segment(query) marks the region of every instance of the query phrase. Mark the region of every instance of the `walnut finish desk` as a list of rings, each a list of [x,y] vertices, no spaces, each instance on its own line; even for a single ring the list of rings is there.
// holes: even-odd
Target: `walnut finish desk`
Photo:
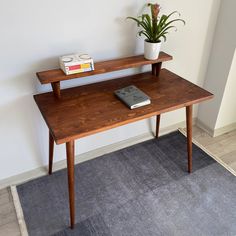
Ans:
[[[209,99],[214,96],[207,91],[193,84],[173,73],[165,69],[161,69],[161,62],[173,59],[172,57],[162,52],[158,59],[153,61],[144,60],[143,56],[138,56],[95,63],[95,71],[74,75],[66,76],[59,69],[36,73],[42,84],[51,83],[54,92],[35,95],[34,98],[49,129],[49,175],[52,171],[54,142],[58,144],[66,143],[68,179],[70,215],[71,228],[74,228],[75,218],[74,173],[74,140],[90,135],[130,123],[151,117],[156,115],[156,137],[158,137],[160,118],[160,114],[185,107],[186,111],[187,136],[188,164],[188,172],[192,171],[192,105]],[[139,74],[92,84],[60,90],[60,81],[70,79],[104,73],[112,71],[147,65],[152,64],[152,71]],[[113,91],[129,85],[135,85],[151,97],[151,104],[143,107],[132,110],[128,108],[113,95]]]

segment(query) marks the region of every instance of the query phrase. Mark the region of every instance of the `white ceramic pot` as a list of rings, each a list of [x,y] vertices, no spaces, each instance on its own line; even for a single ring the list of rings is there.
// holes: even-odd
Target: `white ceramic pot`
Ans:
[[[156,43],[152,43],[148,42],[145,39],[144,44],[144,57],[149,60],[154,60],[158,58],[161,46],[161,42]]]

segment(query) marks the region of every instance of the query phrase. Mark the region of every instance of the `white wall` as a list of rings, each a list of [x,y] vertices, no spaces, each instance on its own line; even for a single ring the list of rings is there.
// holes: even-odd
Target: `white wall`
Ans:
[[[135,36],[137,31],[134,23],[125,20],[126,16],[135,16],[140,10],[146,1],[140,0],[87,1],[71,0],[66,1],[58,0],[43,0],[39,1],[25,0],[17,1],[9,0],[1,2],[0,15],[0,27],[1,31],[0,44],[1,61],[0,66],[0,133],[0,180],[47,164],[48,144],[48,130],[32,98],[33,94],[52,89],[47,85],[41,86],[35,77],[35,72],[58,67],[58,56],[74,52],[90,53],[96,61],[136,54],[143,52],[143,41]],[[162,11],[168,13],[177,9],[188,24],[184,27],[180,26],[178,32],[170,34],[168,42],[163,45],[163,50],[173,55],[175,60],[164,65],[168,68],[189,80],[200,85],[202,85],[205,71],[220,0],[198,1],[182,0],[178,1],[172,0],[167,1],[161,0]],[[76,153],[81,153],[134,136],[154,130],[153,119],[151,126],[148,120],[128,125],[82,139],[77,142]],[[129,70],[129,71],[113,73],[105,76],[99,76],[95,78],[85,78],[62,83],[62,87],[66,87],[88,83],[122,75],[126,73],[133,73],[138,70]],[[183,121],[185,117],[184,109],[163,116],[160,126],[165,127]],[[56,146],[55,161],[65,158],[64,145]]]
[[[210,133],[214,134],[217,128],[223,127],[228,125],[227,121],[226,123],[222,123],[222,117],[217,125],[217,120],[221,108],[222,102],[225,92],[227,92],[226,87],[229,76],[230,70],[232,63],[236,46],[236,26],[235,28],[236,16],[235,12],[236,6],[236,0],[222,0],[219,12],[219,15],[214,36],[214,39],[205,80],[204,87],[205,88],[212,91],[215,95],[214,99],[199,106],[198,118],[201,123],[210,131]],[[233,109],[234,104],[232,100],[225,109],[229,106]],[[234,95],[233,100],[236,100]],[[225,119],[228,114],[225,114]],[[234,89],[234,94],[236,90]]]
[[[217,119],[216,125],[215,129],[217,129],[234,124],[236,124],[236,48],[234,54],[234,55],[227,81],[224,93],[219,112]]]

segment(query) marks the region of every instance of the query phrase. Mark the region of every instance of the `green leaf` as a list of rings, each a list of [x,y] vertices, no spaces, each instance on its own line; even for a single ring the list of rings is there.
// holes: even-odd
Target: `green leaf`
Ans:
[[[177,11],[175,11],[171,13],[167,16],[168,18],[175,14],[178,14],[180,18],[180,13]]]
[[[168,16],[166,15],[162,15],[160,20],[159,25],[163,25],[168,18]]]
[[[178,21],[182,21],[185,25],[185,21],[179,18],[175,19],[174,20],[174,21],[167,22],[168,19],[173,15],[177,13],[179,14],[180,17],[180,15],[179,12],[175,11],[171,13],[167,16],[165,15],[164,14],[164,18],[160,25],[161,25],[161,27],[165,26],[167,23],[169,25],[170,22]]]
[[[168,30],[172,29],[170,28],[175,28],[176,30],[178,29],[174,26],[170,26],[166,28],[161,31],[160,34],[161,35],[166,32],[168,32]]]
[[[143,15],[144,16],[143,19],[144,23],[145,21],[147,28],[146,26],[146,31],[149,32],[150,36],[154,37],[153,36],[153,34],[154,34],[152,25],[150,16],[147,14]]]
[[[149,41],[151,41],[151,39],[150,35],[149,35],[144,31],[139,31],[138,33],[140,37],[142,34],[146,36]]]
[[[147,24],[150,29],[152,28],[152,25],[150,16],[148,14],[144,14],[143,17]]]
[[[142,26],[145,30],[148,30],[148,26],[147,26],[146,22],[145,22],[133,17],[127,17],[127,19],[129,19],[134,20],[137,24],[138,27]]]
[[[137,24],[137,26],[142,28],[144,30],[139,31],[137,35],[144,35],[151,42],[158,42],[163,38],[165,42],[166,40],[166,35],[168,34],[169,30],[173,28],[177,29],[173,24],[176,22],[180,21],[181,22],[185,25],[185,21],[179,18],[174,19],[170,20],[171,16],[178,13],[180,17],[180,15],[176,10],[168,15],[163,15],[159,18],[154,20],[153,21],[149,14],[144,14],[140,16],[137,18],[131,17],[127,17],[127,19],[131,19],[135,21]]]
[[[164,34],[160,36],[160,38],[163,37],[165,42],[166,42],[167,38],[166,38],[165,34]]]
[[[175,22],[180,21],[184,23],[186,23],[181,19],[176,19],[172,20],[162,25],[161,28],[162,30]]]
[[[136,23],[137,21],[138,26],[140,24],[140,20],[136,19],[138,18],[130,17],[125,18],[127,19],[131,19],[135,21]]]

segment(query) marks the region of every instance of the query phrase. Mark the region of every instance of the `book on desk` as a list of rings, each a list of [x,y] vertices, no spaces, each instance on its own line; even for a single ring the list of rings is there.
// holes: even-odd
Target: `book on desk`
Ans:
[[[147,105],[149,105],[151,102],[150,97],[147,95],[142,91],[135,86],[133,85],[131,85],[126,87],[115,91],[114,94],[125,104],[131,109],[133,109]]]

